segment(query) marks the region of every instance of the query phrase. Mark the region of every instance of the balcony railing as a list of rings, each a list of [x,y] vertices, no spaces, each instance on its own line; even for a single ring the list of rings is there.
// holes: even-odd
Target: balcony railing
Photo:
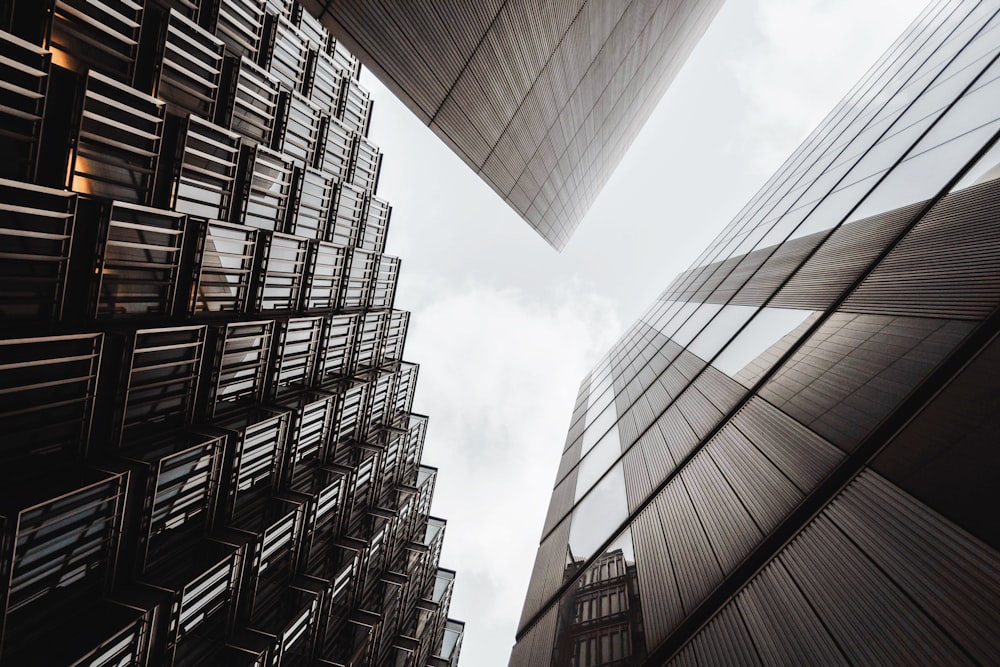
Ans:
[[[174,212],[114,201],[104,222],[104,232],[95,268],[97,283],[96,316],[100,318],[115,318],[129,316],[152,316],[169,317],[173,312],[187,217]]]
[[[69,171],[69,188],[75,191],[110,199],[115,199],[141,204],[149,204],[159,155],[165,111],[164,102],[120,83],[92,69],[87,76],[80,123]]]
[[[46,103],[51,57],[49,52],[6,32],[0,31],[0,133],[0,153],[5,157],[0,164],[0,177],[32,181],[36,173],[42,121]]]
[[[0,179],[0,310],[7,327],[17,322],[57,319],[62,315],[70,250],[75,225],[76,197],[73,193],[19,182]]]
[[[248,307],[251,279],[256,254],[258,231],[245,226],[213,221],[198,223],[198,248],[195,260],[193,281],[189,307],[191,313],[197,315],[231,312],[244,312]]]

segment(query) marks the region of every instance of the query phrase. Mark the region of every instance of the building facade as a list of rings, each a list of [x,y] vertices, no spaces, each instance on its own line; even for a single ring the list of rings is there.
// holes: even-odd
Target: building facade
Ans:
[[[350,49],[544,239],[561,251],[722,4],[722,0],[639,1],[553,0],[435,2],[343,0],[303,0],[304,6]]]
[[[1000,654],[1000,526],[997,522],[1000,409],[1000,1],[934,0],[691,267],[676,279],[581,383],[511,659],[511,665],[918,664],[998,664]],[[609,623],[582,634],[579,601],[613,553],[632,569],[642,641],[623,641],[625,624]]]
[[[384,253],[391,206],[376,195],[382,154],[366,135],[372,102],[358,82],[359,62],[301,7],[287,0],[0,0],[0,608],[0,665],[58,665],[457,665],[464,625],[447,617],[455,573],[438,566],[446,522],[429,514],[437,470],[421,464],[427,417],[411,412],[418,367],[402,359],[409,315],[393,307],[399,260]]]

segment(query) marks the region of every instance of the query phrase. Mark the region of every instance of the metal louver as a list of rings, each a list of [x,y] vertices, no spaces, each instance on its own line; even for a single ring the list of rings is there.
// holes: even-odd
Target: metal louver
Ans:
[[[4,320],[11,323],[27,320],[42,320],[61,317],[67,269],[75,219],[76,197],[73,193],[19,182],[0,179],[0,284],[0,314]]]
[[[153,315],[168,316],[172,314],[179,272],[180,255],[183,245],[186,217],[182,214],[115,201],[110,207],[100,254],[96,263],[97,283],[96,316],[100,318],[134,315]]]
[[[350,79],[345,82],[342,94],[339,115],[345,126],[360,136],[366,136],[368,131],[371,107],[370,95],[355,79]]]
[[[194,407],[206,333],[205,326],[178,327],[138,330],[132,335],[126,359],[124,388],[120,422],[121,444],[128,445],[139,439],[173,426],[183,426],[190,422]]]
[[[379,255],[378,268],[373,284],[370,304],[372,308],[392,308],[396,289],[400,259],[386,255]]]
[[[298,167],[311,166],[314,162],[320,136],[322,116],[319,107],[307,98],[295,92],[283,92],[281,108],[281,130],[275,142],[275,147],[285,155],[294,159]]]
[[[345,273],[344,286],[341,292],[341,307],[349,310],[367,308],[370,302],[372,285],[379,265],[379,256],[357,248],[352,248],[349,254],[348,267]]]
[[[320,108],[324,114],[335,115],[337,111],[344,77],[344,71],[329,54],[324,51],[319,51],[314,54],[313,66],[306,86],[307,94]]]
[[[265,17],[264,0],[228,0],[224,2],[212,2],[202,13],[202,25],[224,43],[228,52],[238,57],[242,56],[254,61],[258,59],[262,45]]]
[[[99,71],[125,83],[131,83],[134,72],[143,13],[142,3],[130,0],[56,0],[52,5],[52,22],[46,46],[52,53],[53,62],[76,72]]]
[[[299,172],[297,192],[297,204],[292,217],[289,231],[295,235],[317,240],[325,239],[336,192],[333,179],[317,169],[307,168]]]
[[[150,572],[170,558],[189,551],[200,535],[205,535],[212,525],[226,440],[222,437],[186,432],[178,436],[172,437],[131,450],[123,451],[122,455],[131,471],[130,484],[138,485],[142,505],[144,531],[139,537],[139,566],[141,572]]]
[[[312,244],[309,268],[303,305],[304,310],[332,310],[337,306],[340,288],[345,266],[346,254],[345,248],[324,242],[317,242]]]
[[[321,149],[317,153],[317,166],[337,180],[342,181],[346,180],[349,172],[353,147],[353,132],[334,116],[324,115],[323,122]]]
[[[369,195],[373,194],[377,188],[381,159],[381,154],[376,147],[365,138],[359,138],[355,146],[356,152],[351,175],[351,182],[365,191]]]
[[[173,186],[172,205],[175,210],[207,219],[225,219],[230,212],[236,177],[241,137],[191,115],[188,121],[176,179]]]
[[[0,459],[7,461],[29,455],[43,455],[65,453],[75,456],[81,454],[89,438],[103,339],[102,334],[77,334],[73,335],[3,340],[0,344],[0,419],[4,424],[4,436],[0,451]]]
[[[338,381],[344,377],[353,375],[354,365],[355,338],[358,334],[360,315],[335,315],[326,321],[325,332],[325,341],[320,354],[318,377],[318,383],[322,385]]]
[[[373,252],[380,253],[384,250],[391,212],[391,206],[386,202],[376,197],[368,197],[364,218],[364,226],[357,245],[362,248]]]
[[[247,151],[244,183],[246,190],[242,199],[241,208],[235,212],[233,219],[242,219],[243,223],[249,226],[271,231],[282,231],[287,213],[293,182],[293,160],[281,154],[260,145]]]
[[[46,51],[9,33],[0,31],[0,153],[5,157],[0,164],[0,177],[29,180],[33,180],[37,169],[38,147],[48,85],[51,55]]]
[[[338,187],[337,198],[327,240],[345,246],[353,246],[358,243],[363,217],[365,202],[365,196],[363,190],[348,183],[343,183]]]
[[[342,43],[337,41],[331,36],[327,46],[327,51],[342,70],[346,72],[348,78],[358,79],[360,73],[360,61],[352,54],[348,50]]]
[[[311,386],[317,363],[322,336],[323,318],[319,317],[289,319],[282,330],[277,357],[277,368],[273,379],[274,383],[273,392],[279,396],[295,389]]]
[[[271,354],[272,341],[275,323],[270,320],[230,323],[218,331],[215,367],[209,410],[211,415],[257,403],[263,395]]]
[[[252,146],[257,144],[270,145],[277,116],[280,86],[277,80],[246,57],[236,59],[229,59],[226,68],[225,102],[220,103],[217,122],[231,130],[240,134],[244,139],[244,144]]]
[[[58,628],[71,613],[74,599],[90,595],[99,595],[106,590],[113,569],[120,533],[127,476],[67,466],[55,466],[49,472],[48,484],[38,487],[37,480],[23,480],[9,490],[15,500],[5,500],[0,506],[0,522],[4,543],[11,545],[7,593],[0,611],[0,627],[4,628],[2,643],[5,654],[13,654],[25,644],[42,640],[38,633],[44,630],[32,622],[33,603],[41,599],[48,599],[47,620]],[[52,604],[53,593],[59,590],[59,603]],[[32,481],[35,488],[24,488]],[[54,496],[55,487],[62,491]]]
[[[309,52],[308,44],[304,35],[285,18],[281,17],[277,21],[273,34],[267,69],[273,75],[288,89],[294,91],[301,91],[306,81]]]
[[[265,264],[260,273],[261,277],[257,300],[257,309],[261,311],[282,310],[293,310],[297,308],[304,283],[305,271],[308,259],[308,250],[309,242],[305,239],[285,234],[274,233],[268,236],[269,243],[266,253]]]
[[[70,163],[69,188],[82,193],[146,205],[150,199],[162,135],[165,105],[162,101],[139,92],[95,71],[88,73],[78,136]]]
[[[381,358],[389,316],[386,312],[367,312],[361,317],[356,348],[355,364],[359,372],[370,370],[379,367],[381,363]]]
[[[257,245],[257,230],[240,225],[230,224],[217,221],[200,222],[199,235],[199,245],[195,263],[195,273],[190,298],[189,311],[194,314],[203,314],[233,312],[243,312],[247,308],[250,289],[249,285],[252,274]]]
[[[167,102],[169,112],[181,115],[193,114],[208,119],[213,118],[219,91],[225,47],[224,43],[175,10],[171,10],[167,16],[159,73],[153,94]]]

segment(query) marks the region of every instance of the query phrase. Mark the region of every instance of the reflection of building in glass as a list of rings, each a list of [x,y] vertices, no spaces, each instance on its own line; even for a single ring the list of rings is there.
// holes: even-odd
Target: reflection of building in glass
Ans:
[[[575,578],[576,582],[570,593],[560,601],[560,619],[559,644],[554,648],[553,665],[579,667],[622,666],[632,664],[632,657],[644,655],[641,613],[634,560],[626,555],[622,548],[602,553],[580,576],[576,577],[583,563],[568,556],[567,578]]]
[[[1000,428],[1000,148],[1000,5],[935,0],[691,267],[679,276],[582,382],[525,603],[511,665],[547,664],[565,652],[576,628],[564,620],[590,570],[626,543],[633,549],[646,653],[633,656],[633,664],[995,664],[1000,657],[1000,570],[996,434]],[[573,553],[574,573],[566,574],[566,551]]]
[[[418,367],[402,360],[409,315],[393,308],[399,260],[383,254],[391,207],[376,195],[382,153],[366,138],[371,102],[358,83],[359,63],[296,3],[283,0],[0,0],[0,501],[0,665],[84,665],[456,665],[464,626],[447,618],[455,572],[438,568],[446,522],[429,515],[437,471],[420,463],[428,418],[411,412]]]
[[[557,0],[414,2],[407,0],[302,2],[431,129],[550,244],[560,249],[565,245],[722,4],[722,0],[635,1]]]

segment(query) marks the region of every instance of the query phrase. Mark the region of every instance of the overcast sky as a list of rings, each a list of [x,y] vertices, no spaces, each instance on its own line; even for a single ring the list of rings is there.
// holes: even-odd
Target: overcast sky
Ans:
[[[451,616],[467,622],[461,662],[467,667],[506,666],[579,381],[614,341],[672,279],[691,262],[919,12],[922,0],[728,0],[562,254],[556,253],[428,129],[368,73],[362,78],[375,100],[370,137],[385,152],[378,194],[394,205],[387,251],[403,259],[395,307],[412,312],[405,358],[421,365],[414,410],[431,416],[423,462],[440,468],[432,512],[448,521],[441,565],[458,571]]]

